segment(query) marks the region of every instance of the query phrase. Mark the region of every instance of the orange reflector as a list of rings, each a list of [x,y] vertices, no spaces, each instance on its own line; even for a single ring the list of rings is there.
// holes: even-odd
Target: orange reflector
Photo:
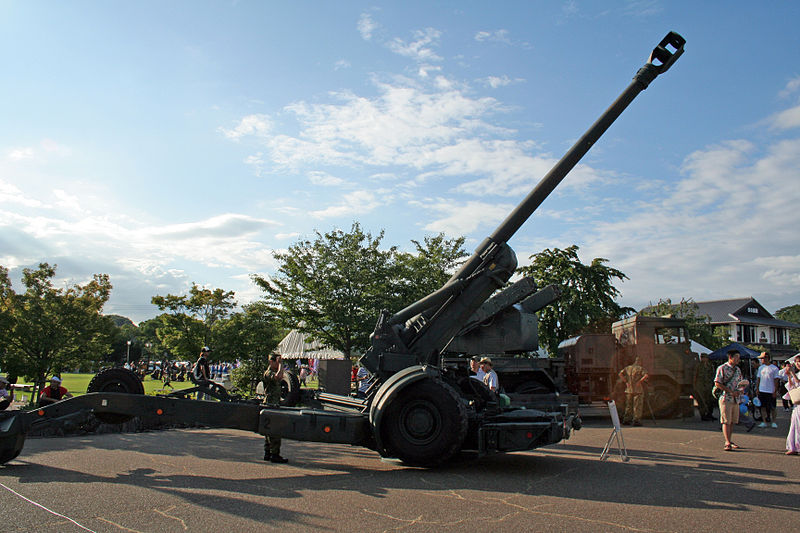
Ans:
[[[39,416],[43,416],[44,415],[44,411],[41,409],[39,409],[37,413]]]
[[[529,440],[530,439],[533,437],[533,433],[531,432],[527,432],[526,436]]]
[[[163,414],[163,410],[159,408],[160,409],[157,409],[156,413],[157,415],[161,415]]]
[[[331,427],[329,426],[324,426],[323,431],[326,433],[330,433],[331,431]]]

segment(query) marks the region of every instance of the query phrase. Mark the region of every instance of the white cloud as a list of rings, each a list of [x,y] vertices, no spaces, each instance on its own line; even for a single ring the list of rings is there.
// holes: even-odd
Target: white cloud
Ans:
[[[253,234],[267,228],[275,226],[279,223],[266,219],[261,219],[239,214],[228,213],[195,222],[168,225],[150,228],[142,231],[156,238],[173,241],[177,239],[210,238],[226,239]]]
[[[354,215],[361,215],[369,212],[377,208],[382,204],[371,191],[355,191],[344,196],[339,204],[331,206],[321,210],[311,211],[311,216],[321,219]]]
[[[411,85],[393,85],[382,83],[377,86],[381,94],[374,98],[368,98],[344,92],[331,95],[339,102],[323,104],[300,102],[287,106],[284,110],[295,115],[300,123],[302,132],[296,137],[277,135],[264,140],[264,145],[269,151],[269,160],[274,166],[294,168],[302,164],[319,163],[338,165],[406,165],[418,168],[423,167],[435,151],[459,138],[502,132],[482,118],[487,115],[502,110],[497,101],[491,98],[470,98],[454,87],[426,92]]]
[[[513,208],[512,204],[502,204],[473,201],[456,204],[451,201],[442,199],[431,202],[423,202],[411,201],[411,205],[417,205],[431,212],[436,219],[425,225],[424,229],[432,232],[443,232],[448,235],[461,235],[473,232],[479,228],[488,226],[495,227],[510,213]]]
[[[230,139],[237,140],[245,136],[250,135],[258,137],[266,136],[272,128],[272,123],[268,116],[263,114],[252,114],[242,118],[236,126],[232,129],[220,127],[219,130],[224,136]]]
[[[69,194],[65,191],[60,189],[56,189],[52,192],[57,199],[55,205],[61,208],[72,211],[82,212],[83,210],[80,205],[79,197]]]
[[[57,142],[51,139],[43,139],[40,144],[43,150],[47,153],[56,155],[64,157],[72,155],[72,150],[68,147]]]
[[[51,139],[45,138],[40,141],[37,147],[30,146],[10,148],[6,150],[5,159],[11,162],[17,162],[29,160],[39,159],[44,155],[50,155],[64,157],[69,156],[73,153],[70,148]]]
[[[788,82],[783,90],[778,94],[782,98],[786,98],[799,90],[800,90],[800,76],[796,76]]]
[[[512,79],[506,75],[501,76],[490,76],[481,80],[485,85],[494,89],[495,89],[524,81],[525,80],[519,79]]]
[[[336,61],[334,65],[334,70],[338,70],[347,69],[351,67],[351,63],[348,61],[344,59],[339,59],[341,60]]]
[[[509,31],[504,29],[489,31],[480,31],[476,33],[474,39],[479,42],[498,42],[506,44],[512,44],[512,43],[509,37]]]
[[[326,172],[322,171],[312,171],[308,173],[308,177],[310,182],[315,185],[326,186],[340,186],[346,184],[346,181],[340,178],[334,176]]]
[[[12,184],[0,179],[0,205],[7,203],[17,204],[29,207],[40,207],[43,205],[41,201],[26,196],[19,188]],[[2,215],[0,215],[0,223],[2,223]]]
[[[494,97],[470,97],[467,90],[440,75],[427,90],[401,78],[393,83],[377,82],[378,95],[370,98],[347,92],[331,93],[331,103],[296,102],[285,107],[285,111],[297,117],[300,128],[298,136],[278,135],[261,139],[264,150],[247,161],[260,173],[265,167],[297,171],[306,165],[354,166],[358,167],[373,166],[395,173],[395,166],[417,171],[419,180],[455,176],[463,180],[457,192],[477,196],[494,195],[517,196],[525,194],[557,161],[547,154],[536,153],[537,143],[512,139],[515,132],[495,126],[495,114],[507,111]],[[579,165],[569,176],[565,187],[584,187],[589,184],[606,182],[613,176],[587,165]]]
[[[442,68],[440,66],[425,64],[419,66],[417,74],[420,78],[428,78],[433,73],[437,73],[442,71]]]
[[[6,158],[11,161],[19,161],[33,159],[35,154],[34,148],[30,147],[23,147],[19,148],[10,149],[7,153]]]
[[[800,105],[783,111],[774,116],[772,120],[773,127],[780,130],[785,130],[800,127]]]
[[[800,166],[800,139],[779,140],[761,152],[749,141],[730,141],[692,153],[684,164],[685,177],[670,188],[662,187],[660,195],[640,207],[632,207],[624,219],[613,222],[598,221],[595,232],[582,236],[587,256],[610,257],[611,263],[632,278],[623,285],[624,300],[629,305],[639,307],[662,297],[677,299],[688,296],[698,300],[754,296],[767,305],[775,301],[776,308],[800,301],[800,261],[796,253],[800,248],[800,236],[796,230],[800,225],[800,190],[797,186],[797,170]]]
[[[412,42],[407,42],[399,38],[394,39],[388,43],[390,50],[399,55],[410,58],[418,62],[439,61],[443,59],[433,51],[432,47],[437,44],[441,34],[438,30],[431,28],[425,28],[427,29],[414,31]]]
[[[368,41],[372,39],[373,34],[380,26],[372,18],[369,14],[364,13],[360,17],[357,26],[359,32],[363,39]]]
[[[265,165],[262,152],[256,152],[258,153],[247,156],[244,161],[245,165],[251,166],[255,175],[260,177],[263,173]]]

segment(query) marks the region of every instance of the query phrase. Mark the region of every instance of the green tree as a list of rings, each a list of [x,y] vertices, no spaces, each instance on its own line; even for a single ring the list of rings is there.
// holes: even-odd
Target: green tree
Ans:
[[[11,374],[26,377],[33,380],[35,385],[34,394],[43,386],[49,374],[76,367],[99,358],[108,351],[114,327],[112,320],[100,314],[109,297],[112,287],[106,274],[96,274],[88,284],[56,289],[53,284],[57,266],[41,262],[37,269],[23,269],[22,283],[26,292],[17,295],[11,284],[7,269],[0,265],[0,322],[4,347],[0,364]]]
[[[384,251],[380,247],[384,232],[375,237],[368,232],[364,232],[358,223],[354,223],[349,232],[337,229],[324,234],[316,232],[316,240],[302,240],[289,247],[287,252],[273,254],[280,265],[277,274],[270,278],[254,275],[252,280],[266,292],[265,299],[281,326],[289,329],[296,328],[329,346],[343,352],[349,357],[366,348],[369,335],[375,325],[380,309],[397,300],[393,281],[395,247]]]
[[[555,284],[561,287],[562,294],[560,299],[539,311],[539,329],[540,345],[544,346],[551,355],[555,355],[560,342],[577,334],[591,332],[609,332],[611,323],[633,312],[632,308],[622,307],[614,300],[620,295],[613,283],[615,279],[621,281],[629,278],[620,271],[607,265],[607,258],[594,258],[589,265],[582,264],[578,256],[579,246],[573,245],[565,249],[547,249],[530,257],[532,264],[518,269],[518,273],[533,277],[539,287]]]
[[[212,330],[215,324],[226,317],[236,305],[234,292],[220,289],[210,289],[202,288],[193,283],[188,295],[178,295],[154,296],[150,301],[162,311],[168,311],[158,317],[160,324],[156,328],[157,337],[162,346],[177,356],[189,359],[195,356],[203,345],[214,346]],[[212,358],[217,359],[216,355],[212,353]]]
[[[689,338],[712,350],[718,349],[730,343],[726,328],[711,326],[709,315],[697,315],[699,308],[693,299],[682,299],[678,304],[673,304],[670,298],[661,299],[655,304],[651,304],[637,313],[642,316],[662,317],[671,316],[684,319],[687,327],[687,334]]]
[[[227,319],[219,321],[214,327],[214,336],[217,355],[220,360],[227,361],[239,360],[242,365],[233,372],[232,379],[234,384],[239,390],[252,393],[254,387],[267,368],[267,356],[277,345],[285,331],[277,325],[277,321],[266,302],[260,301],[244,306],[242,311],[231,314]]]
[[[396,247],[382,249],[383,230],[375,238],[354,222],[349,232],[334,230],[324,235],[318,232],[316,239],[298,241],[287,252],[274,254],[280,265],[277,274],[270,278],[253,275],[253,279],[266,293],[266,300],[283,328],[297,328],[311,337],[352,357],[366,349],[381,309],[399,310],[439,288],[447,281],[464,257],[463,238],[448,239],[442,234],[425,238],[423,242],[412,241],[414,252],[399,252]]]
[[[387,308],[398,310],[426,296],[442,287],[468,256],[463,247],[465,241],[464,237],[449,239],[442,233],[435,236],[424,238],[423,243],[413,240],[414,252],[396,252],[396,270],[395,274],[396,286],[394,293],[397,297],[397,302]]]
[[[800,304],[797,304],[785,307],[778,310],[774,315],[779,319],[795,323],[800,325]],[[800,350],[800,330],[792,329],[789,331],[791,347],[796,350]]]

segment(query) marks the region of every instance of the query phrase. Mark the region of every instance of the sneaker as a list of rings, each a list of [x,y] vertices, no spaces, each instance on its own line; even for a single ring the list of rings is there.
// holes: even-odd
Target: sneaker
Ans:
[[[772,421],[771,428],[776,429],[777,429],[778,425],[774,422],[773,423]]]
[[[766,428],[767,426],[767,424],[766,423],[762,421],[758,426],[760,428]]]
[[[273,463],[279,463],[281,464],[288,463],[288,459],[282,457],[282,456],[275,454],[277,455],[272,455],[271,459],[269,460]]]

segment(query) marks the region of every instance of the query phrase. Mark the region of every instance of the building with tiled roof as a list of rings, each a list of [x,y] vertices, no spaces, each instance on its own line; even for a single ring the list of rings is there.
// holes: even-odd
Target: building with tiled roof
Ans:
[[[712,326],[728,327],[730,341],[745,344],[763,345],[770,353],[774,359],[781,360],[794,355],[795,351],[789,344],[789,331],[793,329],[800,329],[800,324],[777,319],[753,298],[744,298],[699,302],[695,302],[698,307],[696,316],[708,316]]]

